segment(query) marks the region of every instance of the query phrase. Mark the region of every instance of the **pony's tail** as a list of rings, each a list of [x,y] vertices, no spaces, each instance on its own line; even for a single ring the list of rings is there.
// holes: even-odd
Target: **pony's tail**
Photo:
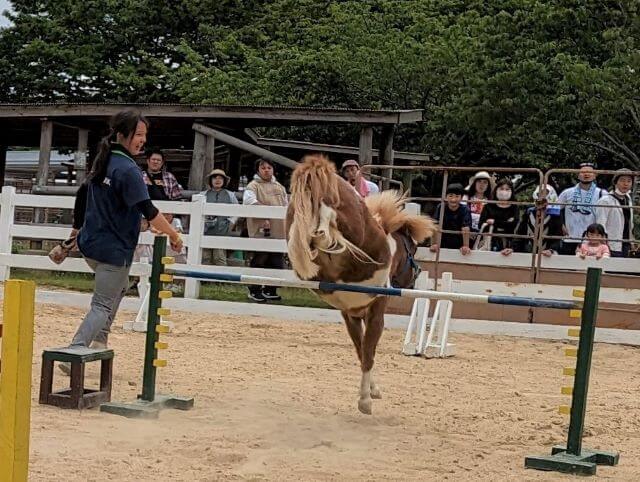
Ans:
[[[313,240],[317,235],[316,230],[320,224],[320,211],[323,203],[329,207],[337,207],[339,203],[338,180],[335,167],[325,156],[315,154],[305,156],[300,164],[293,172],[290,185],[291,191],[290,206],[293,210],[293,217],[289,232],[288,253],[294,270],[301,279],[310,279],[318,274],[319,266],[313,262],[319,252],[312,246]]]

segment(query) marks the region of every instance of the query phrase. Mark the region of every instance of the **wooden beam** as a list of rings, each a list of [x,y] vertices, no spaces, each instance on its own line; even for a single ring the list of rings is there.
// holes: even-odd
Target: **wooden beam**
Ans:
[[[423,121],[424,111],[419,109],[413,110],[379,110],[345,109],[291,107],[210,105],[190,104],[88,104],[0,104],[0,118],[35,118],[46,117],[50,118],[71,117],[102,117],[107,118],[122,110],[129,108],[140,110],[148,117],[236,120],[245,121],[245,127],[275,124],[285,125],[294,122],[311,124],[334,123],[356,123],[373,125],[414,123]]]
[[[45,186],[47,183],[49,172],[49,166],[52,143],[53,125],[52,121],[46,119],[42,121],[39,151],[39,159],[38,170],[36,178],[36,184],[39,186]]]
[[[205,135],[214,137],[224,144],[238,148],[256,155],[262,158],[293,169],[299,164],[295,161],[267,150],[222,132],[194,122],[193,127],[195,131]]]
[[[373,128],[369,126],[366,126],[361,128],[359,143],[359,162],[361,166],[363,165],[372,164],[372,155],[371,155],[373,135]]]
[[[203,188],[204,184],[204,179],[205,173],[204,173],[206,158],[206,149],[207,139],[205,135],[197,131],[195,134],[191,168],[190,168],[188,188],[194,190],[199,190]]]
[[[382,132],[380,149],[378,159],[379,157],[379,163],[393,166],[394,162],[393,140],[395,132],[395,126],[384,126]],[[389,189],[390,185],[389,181],[392,177],[393,173],[393,169],[386,169],[381,172],[381,174],[385,179],[382,183],[383,189]]]
[[[282,139],[266,138],[258,138],[257,143],[258,145],[285,149],[311,151],[315,152],[334,153],[353,156],[356,159],[359,153],[359,148],[350,146],[340,145],[335,145]],[[418,153],[402,151],[394,151],[394,159],[410,161],[432,162],[430,155],[425,153]],[[379,153],[377,149],[372,149],[371,154],[372,158],[377,159]]]
[[[88,151],[88,144],[89,130],[82,128],[78,130],[78,145],[77,150],[74,156],[74,161],[76,173],[76,184],[79,185],[83,183],[86,177],[86,170]]]

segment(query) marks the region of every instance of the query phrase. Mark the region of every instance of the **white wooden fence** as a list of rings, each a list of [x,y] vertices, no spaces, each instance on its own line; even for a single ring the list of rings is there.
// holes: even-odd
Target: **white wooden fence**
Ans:
[[[257,239],[228,236],[203,236],[205,216],[215,215],[260,218],[283,219],[287,209],[282,207],[252,206],[207,203],[203,195],[194,195],[191,202],[155,202],[156,206],[163,212],[189,216],[189,233],[183,236],[187,252],[187,269],[204,271],[273,276],[295,280],[295,274],[290,270],[259,269],[240,266],[220,266],[202,265],[202,249],[217,248],[242,251],[286,252],[286,242],[281,239]],[[91,273],[90,269],[81,258],[68,258],[60,265],[53,264],[47,256],[11,254],[11,249],[15,238],[59,240],[67,239],[71,226],[55,225],[15,224],[15,207],[31,207],[73,209],[74,197],[17,194],[12,186],[4,186],[0,195],[0,282],[8,278],[10,269],[15,267],[33,269]],[[571,289],[550,285],[518,284],[497,282],[454,280],[454,291],[483,294],[490,290],[495,294],[506,293],[524,296],[533,291],[538,296],[563,299]],[[477,251],[464,257],[456,250],[443,249],[440,254],[439,261],[463,264],[531,268],[532,255],[524,253],[514,253],[506,258],[499,253]],[[549,258],[542,257],[541,264],[542,268],[564,269],[583,271],[589,266],[598,266],[608,271],[640,273],[640,259],[624,259],[582,260],[573,256],[561,256],[555,255]],[[613,301],[626,300],[630,303],[640,303],[640,289],[635,290],[609,288],[605,290],[605,302],[609,297]],[[199,293],[199,281],[187,279],[185,285],[185,298],[197,298]],[[146,279],[150,274],[150,266],[146,263],[134,263],[131,274]],[[416,256],[419,261],[432,261],[436,255],[425,248],[420,248]],[[153,244],[153,234],[146,232],[140,235],[140,244]],[[140,295],[144,297],[144,283],[140,283]],[[409,204],[408,209],[418,210],[418,205]]]

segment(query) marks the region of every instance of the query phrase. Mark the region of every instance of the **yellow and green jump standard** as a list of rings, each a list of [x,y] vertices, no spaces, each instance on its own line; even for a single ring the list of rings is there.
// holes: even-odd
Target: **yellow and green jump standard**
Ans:
[[[584,297],[583,305],[580,311],[571,311],[570,316],[575,317],[581,317],[581,329],[570,328],[568,333],[570,337],[579,337],[578,348],[568,348],[564,351],[567,357],[576,357],[576,368],[568,367],[563,368],[563,375],[574,377],[573,387],[564,385],[560,393],[573,396],[571,406],[560,406],[558,411],[562,414],[570,414],[570,419],[567,442],[566,446],[556,446],[552,448],[552,454],[548,456],[529,456],[525,458],[525,467],[535,469],[585,475],[592,475],[596,474],[597,465],[617,465],[620,454],[582,448],[582,442],[590,371],[597,316],[602,269],[588,268],[587,274],[586,285],[584,292],[574,291],[574,296]]]
[[[160,353],[168,348],[168,343],[160,340],[160,336],[169,332],[169,327],[160,323],[160,317],[169,315],[170,311],[162,306],[162,300],[170,298],[173,293],[161,289],[163,282],[170,281],[170,276],[164,273],[164,263],[171,263],[174,259],[164,257],[167,241],[165,236],[156,236],[154,245],[152,271],[150,279],[148,322],[146,336],[142,391],[137,400],[131,403],[107,403],[101,405],[100,410],[104,412],[120,415],[131,418],[157,418],[160,410],[164,408],[172,408],[182,410],[188,410],[194,407],[194,398],[183,396],[156,394],[156,372],[158,368],[166,367],[167,360],[159,357]]]

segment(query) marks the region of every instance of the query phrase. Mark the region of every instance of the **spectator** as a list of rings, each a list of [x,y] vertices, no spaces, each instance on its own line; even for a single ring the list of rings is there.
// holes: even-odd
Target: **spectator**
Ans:
[[[622,239],[633,239],[633,233],[634,225],[633,220],[632,199],[630,194],[633,184],[633,173],[628,169],[619,169],[614,176],[613,181],[613,191],[603,196],[596,204],[596,217],[597,223],[603,225],[604,229],[612,240],[610,241],[611,253],[612,257],[628,257],[631,247],[631,241],[618,241]]]
[[[504,178],[496,183],[492,197],[498,201],[494,204],[488,204],[482,211],[479,222],[481,233],[484,226],[493,226],[493,234],[514,234],[519,218],[518,206],[512,204],[514,197],[513,185],[510,180]],[[513,251],[513,239],[508,237],[500,237],[492,236],[490,250],[497,252],[497,251],[506,256],[510,255]]]
[[[260,159],[256,160],[256,173],[253,180],[249,183],[243,193],[243,205],[288,206],[288,198],[285,188],[277,181],[274,175],[274,166],[271,160]],[[269,219],[247,218],[248,235],[252,238],[263,238],[267,237],[279,239],[285,239],[284,219]],[[250,266],[256,268],[263,268],[284,269],[284,257],[283,253],[261,252],[255,252],[250,262]],[[278,300],[282,299],[277,293],[277,287],[250,285],[248,298],[257,302],[265,302],[269,300]]]
[[[366,197],[371,194],[378,193],[380,188],[374,183],[365,179],[362,175],[359,163],[355,160],[347,160],[342,164],[341,171],[342,175],[355,189],[362,197]]]
[[[433,252],[437,252],[440,248],[451,249],[459,249],[462,254],[466,255],[470,253],[469,243],[470,239],[471,215],[470,211],[467,206],[460,204],[465,191],[462,185],[454,182],[447,187],[444,208],[444,212],[441,229],[448,231],[459,231],[459,233],[441,233],[439,244],[432,244],[429,249]],[[437,206],[435,214],[435,221],[439,223],[442,203]]]
[[[489,173],[485,171],[480,171],[473,176],[470,180],[466,190],[467,192],[463,198],[463,203],[469,207],[471,213],[472,221],[471,229],[477,232],[479,229],[479,221],[481,213],[486,203],[485,201],[492,199],[492,182],[493,180]]]
[[[148,187],[149,195],[152,200],[158,200],[162,201],[171,200],[176,200],[182,198],[182,188],[173,174],[166,169],[164,155],[160,150],[154,149],[147,152],[147,168],[143,172],[143,178]]]
[[[601,224],[595,223],[588,227],[584,234],[584,238],[586,238],[578,248],[575,255],[583,259],[589,256],[598,259],[610,257],[610,251],[607,242],[607,234],[604,228]]]
[[[560,207],[553,204],[558,198],[556,191],[552,186],[547,185],[546,190],[546,195],[540,195],[540,187],[538,186],[533,193],[533,199],[536,205],[527,209],[523,215],[516,229],[516,234],[529,236],[529,239],[519,238],[514,240],[514,250],[518,252],[532,252],[536,225],[540,225],[541,253],[543,256],[548,257],[558,253],[561,245],[561,239],[548,239],[548,235],[558,237],[563,236],[562,221],[560,214]]]
[[[182,188],[173,174],[167,171],[165,164],[165,159],[163,153],[158,149],[151,149],[147,151],[147,168],[142,171],[142,176],[148,190],[149,198],[154,201],[167,201],[180,199],[182,196]],[[143,258],[152,259],[152,248],[148,245],[139,244],[134,253],[134,261],[138,262]],[[175,217],[170,213],[163,213],[166,219],[178,233],[183,233],[182,223],[179,217]],[[186,249],[182,247],[180,252],[175,252],[168,246],[166,255],[177,257],[176,262],[186,262]],[[144,231],[148,228],[143,224],[140,230]]]
[[[201,194],[205,195],[207,203],[239,204],[234,192],[224,189],[230,179],[222,169],[214,169],[207,175],[207,183],[208,189]],[[232,217],[213,215],[215,216],[206,216],[204,230],[204,236],[227,236],[236,224],[237,217]],[[226,249],[215,248],[211,250],[212,254],[212,264],[217,265],[227,265]]]
[[[564,190],[560,195],[558,199],[559,204],[569,204],[561,207],[563,218],[563,234],[569,238],[563,240],[561,248],[561,254],[570,255],[575,254],[577,248],[587,227],[596,222],[595,207],[597,202],[603,194],[603,190],[596,186],[596,174],[592,163],[585,162],[580,165],[580,171],[578,175],[579,183],[572,187]]]

